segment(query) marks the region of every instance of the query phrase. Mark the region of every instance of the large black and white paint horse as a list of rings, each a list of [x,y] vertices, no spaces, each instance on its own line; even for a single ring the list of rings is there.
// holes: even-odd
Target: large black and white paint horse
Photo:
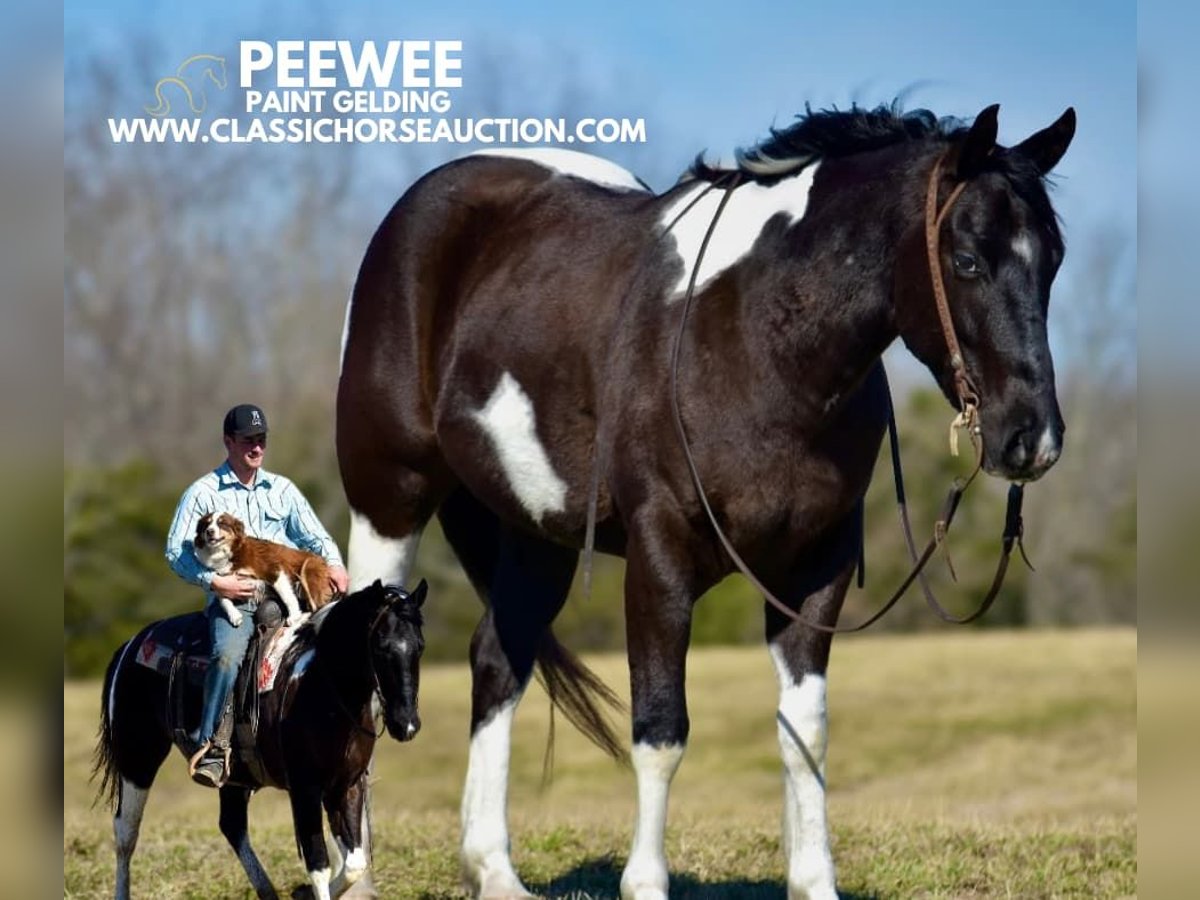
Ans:
[[[337,410],[337,452],[353,519],[349,559],[354,584],[407,579],[423,528],[434,513],[487,606],[470,647],[473,678],[470,755],[462,808],[462,860],[468,884],[482,897],[514,897],[526,893],[511,863],[506,813],[510,723],[540,652],[557,647],[550,632],[584,546],[594,467],[598,467],[595,546],[626,558],[625,606],[639,818],[620,888],[624,897],[664,898],[669,884],[664,835],[668,791],[690,733],[683,680],[693,603],[732,568],[701,508],[671,416],[670,356],[701,243],[733,178],[699,162],[677,186],[658,196],[615,164],[563,150],[497,150],[474,155],[427,173],[393,207],[370,242],[347,312]],[[695,300],[680,349],[678,398],[696,465],[720,525],[765,585],[813,621],[835,624],[860,550],[859,511],[887,419],[879,356],[899,335],[957,406],[950,360],[934,303],[923,212],[932,173],[939,203],[963,184],[935,244],[967,370],[980,395],[984,468],[1009,480],[1035,480],[1059,458],[1063,432],[1046,329],[1048,297],[1065,248],[1043,181],[1074,137],[1074,111],[1013,147],[997,145],[997,108],[989,107],[968,126],[883,107],[810,113],[739,158],[740,175],[695,274]],[[780,683],[779,709],[804,748],[781,726],[788,892],[790,897],[833,898],[836,886],[825,813],[826,673],[831,637],[765,607],[765,633]]]
[[[367,869],[367,849],[361,829],[367,789],[366,772],[375,744],[373,705],[378,695],[387,732],[398,741],[409,741],[421,727],[418,711],[419,663],[423,647],[421,607],[427,589],[424,581],[411,594],[376,582],[321,609],[300,631],[280,662],[273,689],[262,694],[257,745],[264,777],[258,777],[235,757],[229,781],[220,788],[220,828],[237,855],[259,898],[275,898],[277,893],[251,845],[247,829],[248,804],[253,791],[268,785],[289,791],[297,841],[317,900],[328,900],[356,881]],[[96,754],[96,774],[101,777],[101,795],[113,805],[117,860],[115,895],[120,900],[130,897],[130,866],[150,788],[172,745],[171,699],[167,676],[137,663],[137,657],[154,629],[151,625],[117,650],[105,675],[100,738]],[[330,860],[323,829],[322,808],[326,812],[340,859]],[[193,715],[198,719],[199,693],[189,698]]]

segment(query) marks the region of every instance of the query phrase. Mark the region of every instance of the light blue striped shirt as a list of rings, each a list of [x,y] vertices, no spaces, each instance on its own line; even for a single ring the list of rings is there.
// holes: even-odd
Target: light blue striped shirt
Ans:
[[[243,521],[248,535],[312,552],[322,557],[331,565],[343,565],[338,547],[322,525],[306,499],[291,480],[260,468],[252,485],[242,485],[226,460],[221,466],[197,480],[184,493],[177,507],[167,540],[165,555],[170,566],[179,576],[190,583],[209,589],[214,573],[199,562],[192,546],[198,519],[210,512],[230,513]]]

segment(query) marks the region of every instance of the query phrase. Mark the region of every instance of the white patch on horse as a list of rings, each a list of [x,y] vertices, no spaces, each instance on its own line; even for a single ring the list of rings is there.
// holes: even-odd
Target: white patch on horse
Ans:
[[[1042,433],[1038,442],[1035,459],[1036,464],[1047,466],[1057,461],[1061,452],[1061,444],[1056,436],[1052,427],[1047,426]]]
[[[654,746],[640,743],[634,746],[631,754],[636,776],[638,795],[638,818],[629,859],[623,872],[620,885],[622,897],[628,900],[666,900],[669,876],[665,851],[665,828],[670,784],[684,754],[685,746],[681,744]]]
[[[498,709],[477,728],[471,739],[467,774],[461,813],[463,835],[461,853],[464,876],[478,896],[523,896],[526,892],[511,864],[506,816],[508,775],[513,717],[520,695]]]
[[[785,772],[784,822],[784,846],[788,864],[788,895],[825,900],[836,900],[835,874],[828,836],[824,780],[827,739],[826,679],[820,675],[808,673],[797,684],[777,645],[771,645],[770,650],[780,685],[779,713],[788,724],[779,723],[777,730]]]
[[[348,887],[356,883],[362,876],[367,868],[367,860],[364,850],[360,845],[348,851],[346,846],[340,838],[335,838],[336,847],[341,863],[334,866],[337,873],[331,885],[331,894],[337,896]]]
[[[819,166],[813,165],[768,187],[750,181],[736,188],[722,212],[706,250],[696,280],[696,292],[718,275],[735,264],[750,251],[767,222],[774,216],[783,214],[791,225],[804,216],[815,174]],[[665,229],[702,193],[708,190],[669,232],[674,238],[676,255],[683,266],[677,281],[668,293],[668,303],[682,297],[686,291],[702,243],[725,192],[719,189],[709,190],[707,183],[698,183],[667,208],[660,218],[660,226]]]
[[[521,159],[535,163],[563,175],[580,178],[602,186],[642,192],[647,192],[647,187],[628,170],[603,158],[576,151],[557,148],[498,148],[473,152],[470,156],[488,156]]]
[[[310,880],[312,884],[314,897],[318,900],[330,900],[330,890],[331,868],[323,868],[325,869],[311,870],[308,872]]]
[[[1014,254],[1028,265],[1032,265],[1034,258],[1034,250],[1032,240],[1027,232],[1022,231],[1012,242],[1011,246]]]
[[[119,900],[127,900],[130,896],[130,860],[136,846],[141,823],[149,791],[138,787],[121,775],[119,784],[118,813],[114,818],[114,831],[117,859],[117,868],[115,896]]]
[[[539,523],[547,512],[564,511],[567,485],[555,472],[544,449],[537,436],[533,403],[510,373],[504,372],[495,390],[484,407],[472,415],[490,438],[513,493],[535,522]]]
[[[422,528],[403,538],[392,538],[381,535],[374,527],[366,516],[352,509],[348,552],[351,593],[369,586],[377,579],[383,583],[401,586],[406,584],[419,546]]]

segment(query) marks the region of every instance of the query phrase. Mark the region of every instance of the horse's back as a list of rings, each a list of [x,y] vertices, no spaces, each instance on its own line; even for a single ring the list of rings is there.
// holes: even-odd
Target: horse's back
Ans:
[[[439,496],[457,481],[471,481],[469,458],[493,454],[483,422],[490,407],[498,417],[529,408],[549,459],[558,459],[572,485],[587,478],[579,451],[590,446],[594,424],[594,390],[616,316],[653,231],[655,196],[617,166],[570,152],[500,152],[467,157],[436,169],[418,181],[389,212],[368,247],[349,308],[338,398],[338,451],[348,498],[355,509],[383,508],[376,493],[402,469],[406,487],[395,496]],[[486,496],[489,484],[467,485]],[[560,390],[535,389],[552,381]]]

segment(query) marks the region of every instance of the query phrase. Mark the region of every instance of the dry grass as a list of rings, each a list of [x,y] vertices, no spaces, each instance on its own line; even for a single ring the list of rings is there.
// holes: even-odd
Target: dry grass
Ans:
[[[829,806],[840,889],[849,897],[949,897],[1132,896],[1136,890],[1136,634],[1130,630],[1082,632],[968,633],[846,639],[836,642],[830,676]],[[779,841],[781,778],[773,717],[777,689],[767,655],[762,648],[694,650],[689,664],[690,745],[673,789],[668,841],[675,897],[783,897]],[[510,808],[515,863],[531,887],[553,896],[613,897],[630,837],[634,807],[631,773],[615,766],[560,721],[554,785],[539,791],[547,718],[545,695],[534,689],[521,708],[515,730]],[[414,743],[381,745],[375,790],[377,876],[386,897],[459,897],[456,854],[458,796],[465,769],[469,690],[465,667],[428,667],[421,682],[424,730]],[[171,756],[152,794],[134,867],[135,892],[158,897],[251,896],[243,875],[216,828],[216,795],[186,781],[181,756]],[[113,856],[109,815],[91,804],[87,770],[96,722],[98,684],[68,684],[64,694],[64,861],[68,897],[90,897],[111,894]],[[267,790],[251,806],[251,836],[280,888],[302,883],[285,795]],[[621,657],[588,660],[609,684],[626,691],[627,674]]]

